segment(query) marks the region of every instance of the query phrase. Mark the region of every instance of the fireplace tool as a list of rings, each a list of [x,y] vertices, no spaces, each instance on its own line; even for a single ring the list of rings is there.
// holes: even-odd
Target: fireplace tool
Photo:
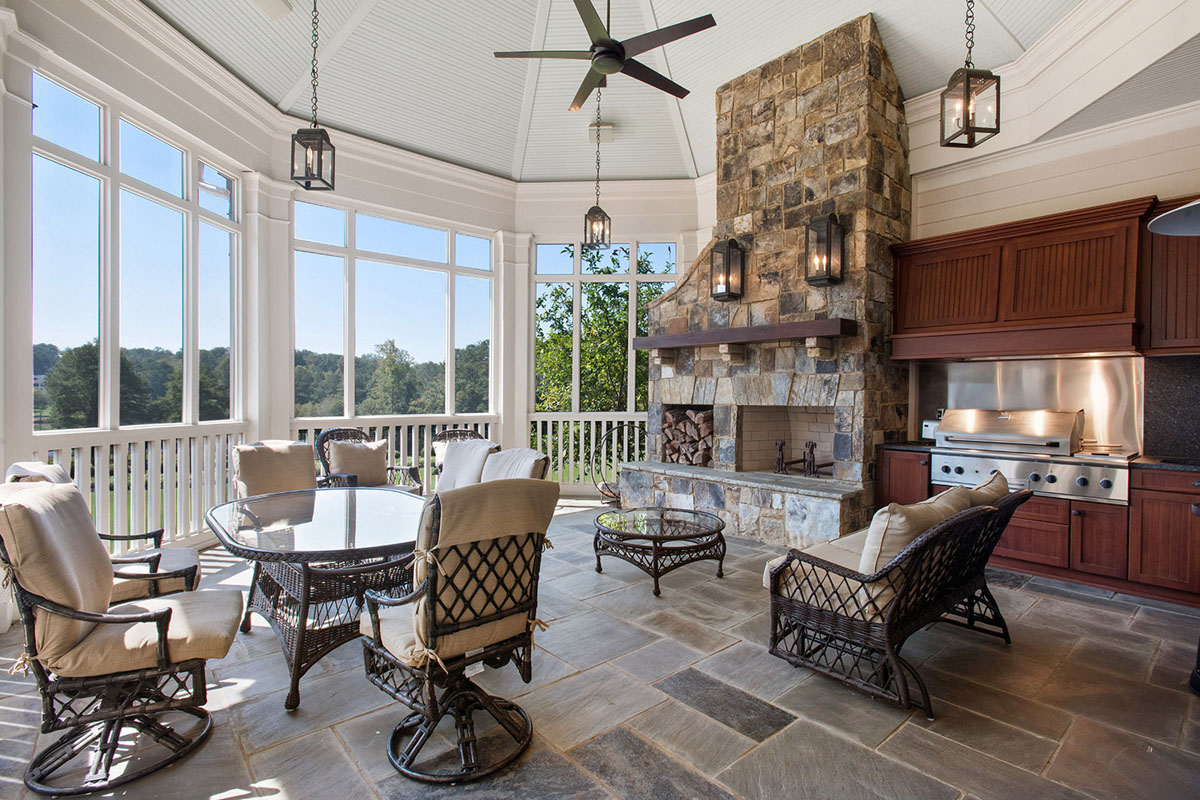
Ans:
[[[815,455],[816,442],[812,441],[805,442],[805,452],[803,458],[791,460],[785,460],[784,451],[786,441],[781,439],[776,441],[777,454],[774,472],[778,474],[788,474],[790,466],[802,464],[802,475],[806,477],[818,477],[821,469],[833,466],[833,462],[827,462],[817,463]]]

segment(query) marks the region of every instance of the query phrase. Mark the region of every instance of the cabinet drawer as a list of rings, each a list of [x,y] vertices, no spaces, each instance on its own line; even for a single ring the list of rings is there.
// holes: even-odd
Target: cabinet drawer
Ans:
[[[1070,520],[1070,501],[1063,499],[1035,496],[1018,507],[1014,515],[1014,519],[1068,525]]]
[[[1178,470],[1144,469],[1133,468],[1131,478],[1131,484],[1133,489],[1148,489],[1152,490],[1200,494],[1200,472],[1195,472]]]
[[[1020,519],[1014,516],[994,550],[996,555],[1059,567],[1068,567],[1070,562],[1069,525],[1048,523],[1039,521]],[[1032,500],[1023,505],[1028,506]]]

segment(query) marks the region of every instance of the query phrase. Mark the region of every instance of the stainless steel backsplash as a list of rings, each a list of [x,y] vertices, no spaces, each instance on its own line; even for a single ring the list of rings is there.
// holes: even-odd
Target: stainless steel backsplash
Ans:
[[[1144,366],[1142,357],[1111,357],[923,363],[917,365],[917,387],[918,419],[933,419],[938,408],[1035,409],[1083,409],[1085,413],[1084,439],[1094,439],[1103,444],[1120,444],[1142,451]]]

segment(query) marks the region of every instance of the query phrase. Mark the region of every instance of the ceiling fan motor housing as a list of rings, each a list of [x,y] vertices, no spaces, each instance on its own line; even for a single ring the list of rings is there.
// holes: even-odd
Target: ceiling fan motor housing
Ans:
[[[605,75],[616,74],[623,69],[625,61],[625,50],[619,42],[609,40],[596,43],[592,47],[592,66],[598,72]]]

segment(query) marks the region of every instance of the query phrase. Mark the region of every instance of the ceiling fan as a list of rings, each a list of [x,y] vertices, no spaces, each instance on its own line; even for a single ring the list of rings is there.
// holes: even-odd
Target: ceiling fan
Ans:
[[[633,57],[653,49],[714,26],[716,21],[711,14],[635,36],[622,42],[611,38],[611,0],[607,8],[609,19],[607,24],[602,20],[590,0],[573,0],[591,41],[589,50],[567,51],[544,50],[540,51],[495,52],[496,58],[532,58],[590,60],[591,65],[570,107],[572,111],[580,109],[594,89],[606,86],[607,75],[622,73],[680,98],[687,96],[688,90],[638,61]]]

